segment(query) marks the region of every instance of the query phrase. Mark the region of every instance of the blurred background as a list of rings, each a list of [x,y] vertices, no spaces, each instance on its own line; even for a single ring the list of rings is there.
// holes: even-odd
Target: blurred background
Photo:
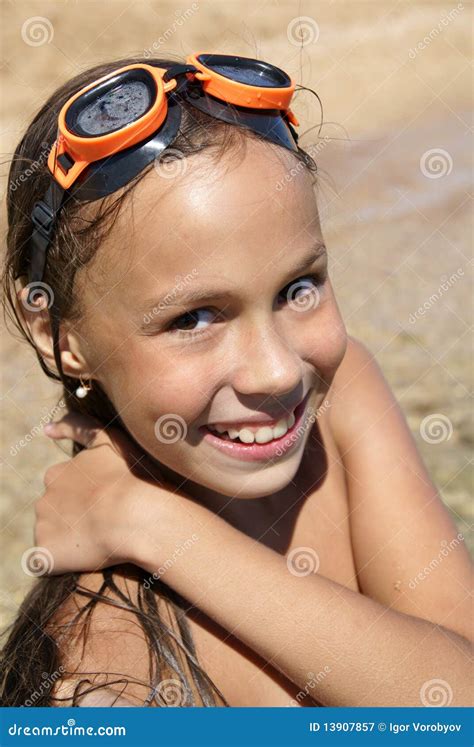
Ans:
[[[145,0],[38,0],[2,1],[1,66],[2,150],[2,241],[5,237],[5,196],[9,160],[25,128],[45,100],[62,82],[93,64],[127,55],[183,57],[193,51],[217,51],[260,58],[285,69],[298,83],[318,91],[325,109],[322,129],[317,99],[305,91],[298,94],[293,108],[300,121],[301,142],[316,158],[322,175],[318,191],[323,230],[331,259],[332,281],[349,333],[364,341],[377,358],[404,411],[427,466],[461,533],[467,538],[472,515],[472,409],[469,404],[472,379],[472,215],[469,198],[472,180],[471,3],[358,0],[203,0],[176,2]],[[0,534],[3,560],[0,582],[1,628],[10,620],[33,579],[21,570],[22,553],[33,544],[33,501],[43,493],[43,472],[68,454],[41,434],[42,424],[62,414],[54,408],[62,392],[43,375],[29,348],[2,328],[2,514]]]

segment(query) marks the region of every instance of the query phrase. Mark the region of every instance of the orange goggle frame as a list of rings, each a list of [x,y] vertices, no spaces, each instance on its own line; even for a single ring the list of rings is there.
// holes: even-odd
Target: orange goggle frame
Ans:
[[[48,158],[48,167],[56,182],[64,189],[70,188],[85,168],[91,163],[113,155],[144,140],[158,130],[166,118],[168,109],[167,97],[177,86],[176,77],[166,81],[167,70],[144,64],[133,64],[118,69],[86,86],[68,100],[61,110],[58,119],[58,136]],[[130,70],[142,70],[154,80],[156,90],[153,103],[143,115],[114,131],[96,136],[75,134],[67,125],[67,118],[73,104],[83,95],[109,80]],[[220,55],[208,55],[202,52],[187,56],[186,65],[195,69],[186,73],[187,78],[200,81],[203,92],[229,104],[256,110],[263,109],[280,110],[289,123],[297,126],[298,122],[289,107],[295,88],[295,83],[277,68],[272,68],[288,79],[289,85],[281,87],[250,85],[221,74],[203,62],[202,57],[219,59]],[[254,61],[256,65],[267,64]],[[243,58],[233,58],[237,61]]]

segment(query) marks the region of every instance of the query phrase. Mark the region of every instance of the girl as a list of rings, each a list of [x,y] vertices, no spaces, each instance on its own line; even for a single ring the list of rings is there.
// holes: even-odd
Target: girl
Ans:
[[[35,117],[18,147],[11,169],[8,205],[9,230],[4,285],[12,316],[35,350],[45,374],[61,382],[69,413],[47,435],[73,441],[73,458],[47,469],[44,494],[36,505],[35,545],[27,559],[41,577],[25,600],[4,647],[2,693],[4,705],[36,705],[263,706],[429,706],[441,691],[454,706],[468,703],[469,557],[426,471],[400,409],[372,355],[360,341],[347,336],[332,289],[314,193],[315,162],[297,145],[296,121],[289,107],[293,87],[285,72],[252,60],[198,54],[179,65],[167,60],[125,59],[94,67],[60,87]],[[412,583],[445,542],[454,548],[422,583]],[[45,147],[49,156],[27,181],[18,179],[27,164],[40,162]]]

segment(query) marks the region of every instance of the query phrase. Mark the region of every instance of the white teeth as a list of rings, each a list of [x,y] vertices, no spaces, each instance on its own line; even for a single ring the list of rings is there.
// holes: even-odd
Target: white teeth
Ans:
[[[274,437],[274,431],[272,427],[266,426],[265,427],[259,428],[255,434],[255,442],[262,444],[270,442]]]
[[[273,428],[273,436],[274,438],[278,438],[282,436],[287,432],[288,428],[289,428],[287,419],[281,419]]]
[[[212,430],[220,434],[227,432],[231,440],[239,439],[242,443],[251,444],[255,442],[261,444],[267,443],[274,439],[280,438],[295,424],[295,417],[292,412],[290,415],[281,419],[273,426],[264,426],[254,431],[249,428],[244,428],[240,430],[233,428],[227,429],[219,425],[212,426]]]
[[[256,434],[249,429],[245,428],[238,432],[238,433],[240,440],[244,443],[250,444],[254,442],[255,440],[255,436]]]

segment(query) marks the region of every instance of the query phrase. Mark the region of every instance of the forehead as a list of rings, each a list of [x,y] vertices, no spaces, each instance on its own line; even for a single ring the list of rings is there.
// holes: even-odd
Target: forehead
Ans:
[[[206,152],[182,160],[168,166],[166,170],[152,169],[127,197],[117,220],[99,251],[91,270],[98,269],[110,300],[119,293],[122,302],[137,303],[142,298],[176,283],[176,278],[192,273],[195,278],[221,277],[233,282],[240,279],[244,282],[254,275],[294,263],[294,254],[308,247],[320,238],[320,228],[311,176],[293,154],[281,148],[250,140],[245,141],[241,152],[224,156],[217,164]]]

